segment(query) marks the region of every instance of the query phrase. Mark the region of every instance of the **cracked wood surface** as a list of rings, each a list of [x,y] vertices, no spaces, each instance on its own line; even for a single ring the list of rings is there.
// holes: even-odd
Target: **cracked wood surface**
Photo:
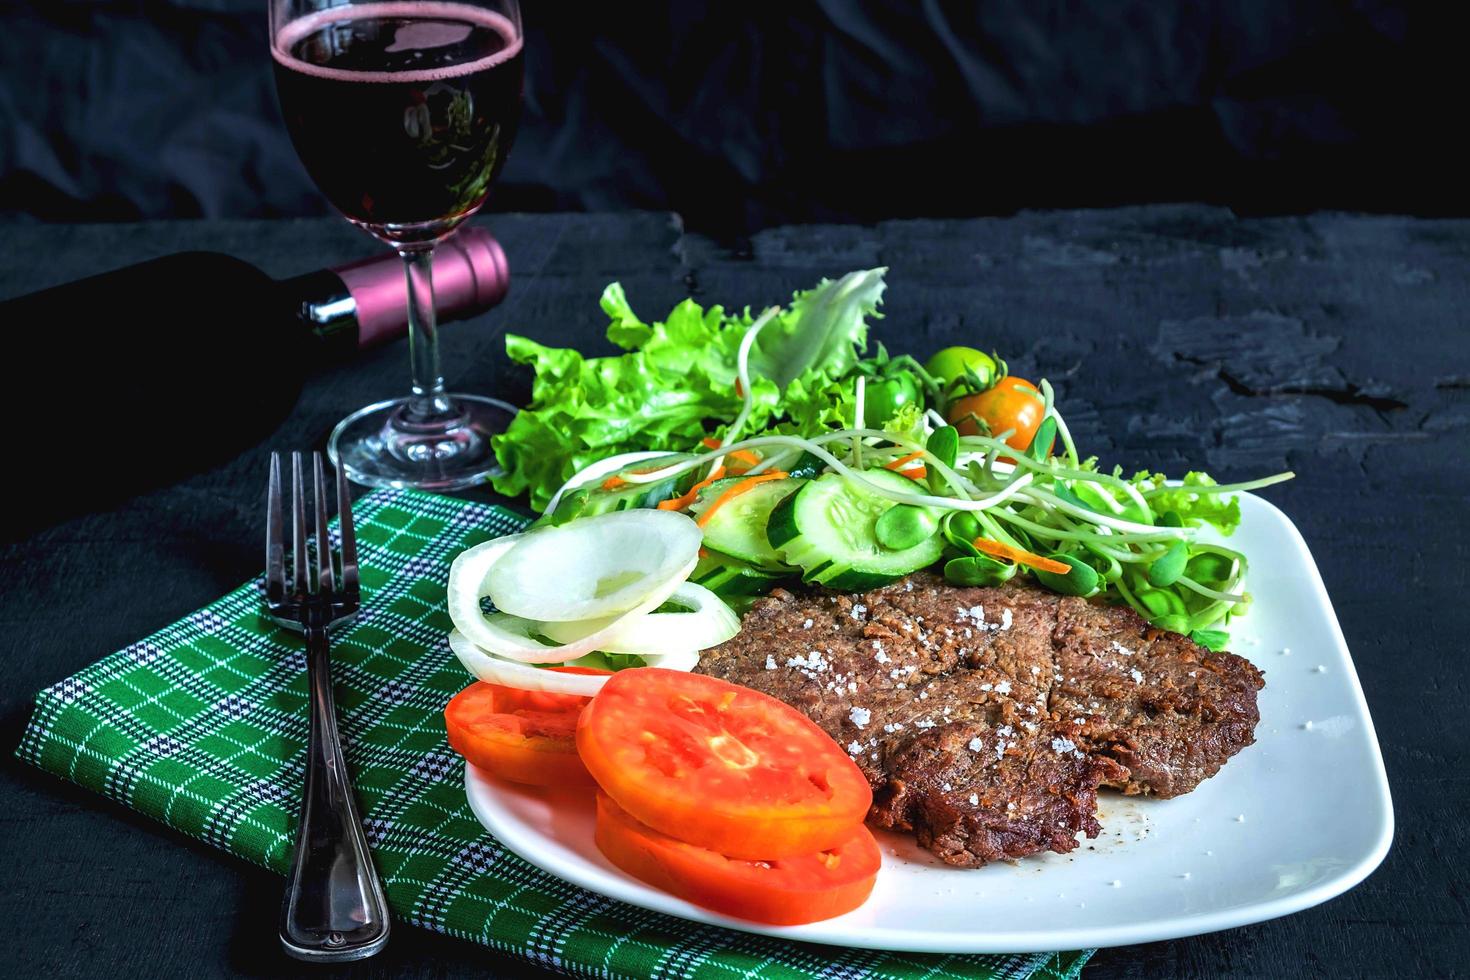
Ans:
[[[1290,467],[1299,479],[1268,492],[1304,532],[1332,596],[1377,724],[1396,804],[1398,837],[1382,868],[1348,895],[1286,919],[1203,937],[1099,952],[1087,977],[1463,976],[1467,933],[1467,758],[1459,723],[1466,718],[1467,480],[1470,462],[1470,222],[1330,215],[1244,220],[1214,208],[1171,206],[1107,211],[1024,214],[1008,219],[899,221],[871,227],[802,226],[772,229],[732,244],[681,233],[676,219],[660,214],[490,216],[514,268],[511,294],[499,310],[443,331],[449,383],[524,402],[529,379],[501,353],[504,331],[608,353],[597,297],[605,282],[619,278],[639,313],[657,319],[684,296],[729,306],[783,301],[793,289],[861,266],[889,265],[887,304],[873,335],[898,353],[963,343],[1002,350],[1018,375],[1052,379],[1080,447],[1126,469],[1204,467],[1225,481]],[[267,449],[317,447],[344,411],[400,391],[406,382],[404,350],[397,344],[315,378],[280,431],[231,462],[172,486],[5,544],[0,584],[7,678],[0,692],[4,737],[15,745],[36,690],[198,607],[259,570],[261,482]],[[282,882],[15,762],[7,752],[1,771],[0,855],[9,876],[0,904],[13,932],[0,958],[4,976],[314,976],[279,957],[272,934]],[[9,227],[0,269],[0,298],[171,251],[202,247],[239,255],[280,277],[372,253],[373,244],[337,220]],[[483,949],[405,927],[380,959],[332,971],[334,975],[435,977],[533,973]]]

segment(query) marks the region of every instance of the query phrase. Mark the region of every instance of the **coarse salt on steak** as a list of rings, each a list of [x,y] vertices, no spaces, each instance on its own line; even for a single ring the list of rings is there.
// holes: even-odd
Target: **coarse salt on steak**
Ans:
[[[698,671],[774,695],[806,714],[852,755],[875,789],[870,824],[914,833],[919,843],[950,864],[967,868],[1048,850],[1064,853],[1077,847],[1077,832],[1097,836],[1096,795],[1100,785],[1165,797],[1188,792],[1253,739],[1261,674],[1249,662],[1152,628],[1131,609],[1096,605],[1029,586],[957,588],[932,575],[918,574],[859,596],[777,591],[751,607],[736,638],[704,653]]]

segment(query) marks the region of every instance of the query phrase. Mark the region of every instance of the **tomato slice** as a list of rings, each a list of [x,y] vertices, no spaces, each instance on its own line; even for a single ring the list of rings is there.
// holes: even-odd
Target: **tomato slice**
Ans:
[[[861,823],[848,828],[847,836],[830,849],[765,862],[737,859],[675,839],[637,821],[604,792],[598,792],[595,843],[608,860],[630,875],[695,904],[728,915],[775,925],[794,925],[826,919],[856,909],[870,896],[882,858],[872,834]]]
[[[734,857],[761,860],[809,854],[840,844],[865,817],[872,801],[867,779],[842,749],[807,717],[773,697],[708,676],[648,667],[618,671],[581,714],[575,739],[583,762],[602,789],[637,820],[678,839]]]
[[[595,785],[577,754],[575,738],[577,719],[590,698],[572,695],[528,691],[478,681],[457,694],[445,709],[445,723],[449,744],[471,764],[511,781],[539,785]],[[578,673],[597,674],[609,672],[590,668],[560,667],[552,669]]]

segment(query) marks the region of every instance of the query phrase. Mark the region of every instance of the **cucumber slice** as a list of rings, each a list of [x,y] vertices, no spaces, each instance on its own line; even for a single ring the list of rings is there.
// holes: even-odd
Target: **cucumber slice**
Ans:
[[[784,498],[800,488],[804,482],[796,479],[778,479],[757,484],[720,506],[703,526],[705,548],[766,570],[783,572],[791,570],[767,540],[766,529],[771,512]],[[743,478],[735,477],[720,480],[703,489],[690,510],[698,518],[728,489],[742,482]]]
[[[912,547],[894,551],[882,548],[873,530],[878,517],[898,504],[886,498],[852,485],[836,474],[828,474],[810,482],[784,500],[773,511],[767,526],[768,540],[787,562],[802,567],[804,580],[843,590],[859,591],[877,587],[939,561],[944,547],[944,538],[937,533]],[[908,478],[885,470],[868,470],[863,476],[875,481],[883,481],[900,490],[914,491],[916,484]]]
[[[650,484],[630,484],[611,490],[601,488],[604,478],[593,485],[580,487],[564,493],[555,510],[543,518],[557,527],[579,518],[627,510],[654,508],[658,503],[675,495],[677,478],[673,477]],[[673,464],[686,456],[671,456],[638,464],[641,469],[660,464]]]
[[[701,558],[690,580],[709,589],[722,597],[763,595],[785,576],[781,573],[768,572],[732,558],[712,555]]]
[[[794,465],[786,469],[790,477],[806,479],[815,478],[825,472],[826,466],[824,462],[809,451],[804,451]]]

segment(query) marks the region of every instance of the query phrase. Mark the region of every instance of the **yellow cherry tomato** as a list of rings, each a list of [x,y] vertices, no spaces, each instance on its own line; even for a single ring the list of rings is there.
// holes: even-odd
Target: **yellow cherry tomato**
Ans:
[[[947,419],[963,435],[982,434],[975,418],[983,420],[993,436],[1013,429],[1005,441],[1012,448],[1023,451],[1029,448],[1043,419],[1045,400],[1032,382],[1008,375],[988,390],[959,398],[950,406]]]

